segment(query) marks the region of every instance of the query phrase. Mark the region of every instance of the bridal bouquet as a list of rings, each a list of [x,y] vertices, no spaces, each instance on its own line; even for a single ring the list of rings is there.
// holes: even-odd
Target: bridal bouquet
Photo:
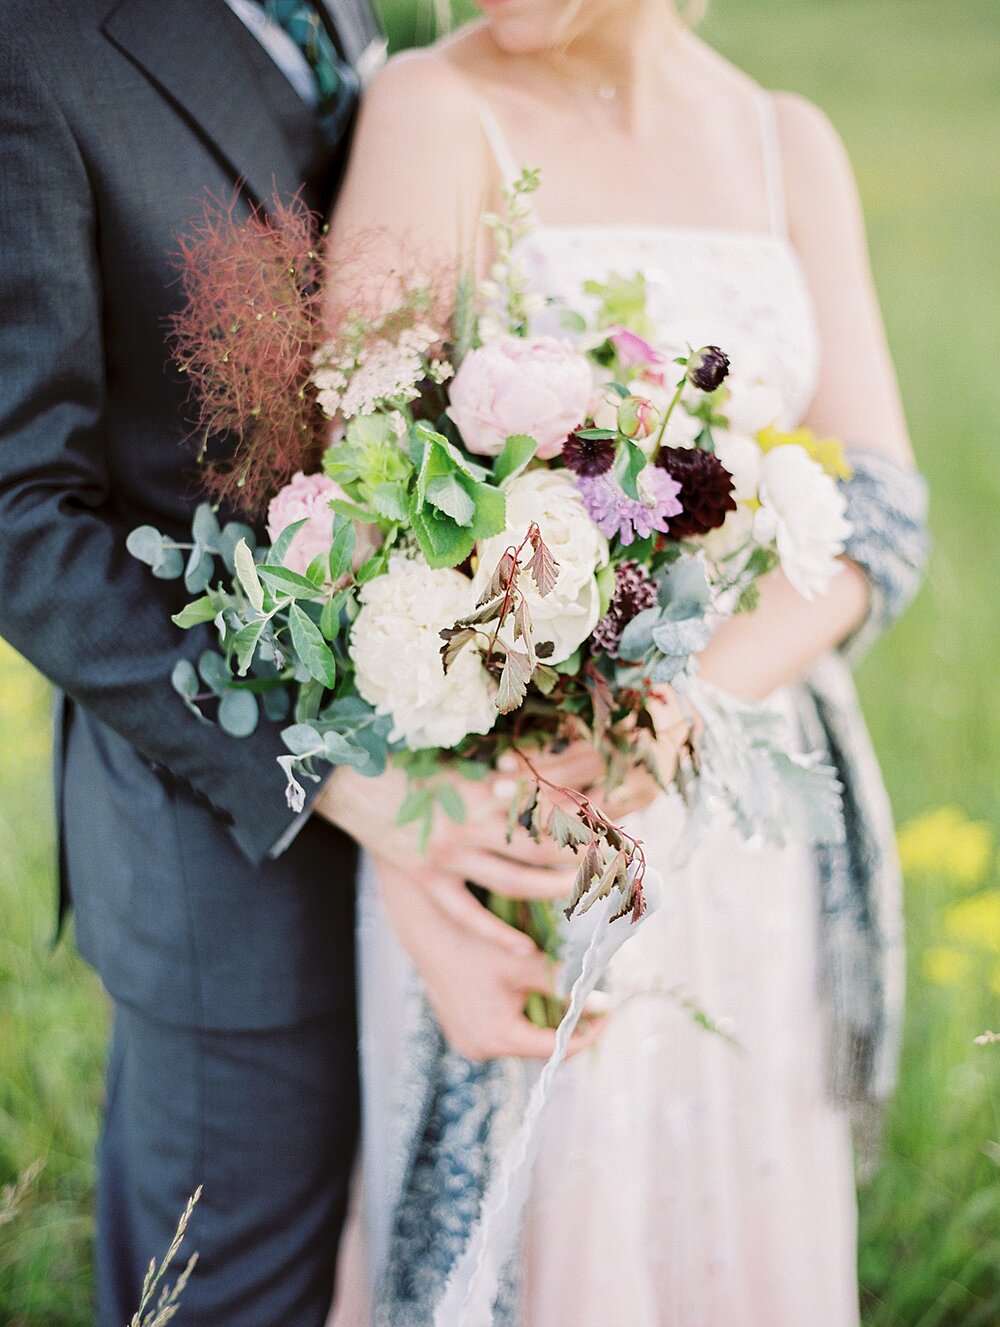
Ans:
[[[149,526],[131,532],[128,548],[161,576],[183,576],[193,600],[173,619],[183,628],[214,623],[219,648],[175,669],[174,684],[194,714],[236,736],[252,733],[261,712],[283,722],[288,801],[297,810],[324,766],[346,764],[374,776],[392,760],[409,771],[410,790],[399,815],[428,831],[435,812],[460,820],[465,811],[445,770],[484,778],[504,752],[515,752],[525,777],[509,813],[535,836],[550,835],[580,858],[568,915],[614,895],[613,919],[642,915],[645,866],[642,845],[587,796],[549,783],[536,756],[583,736],[604,758],[610,790],[638,763],[660,778],[656,756],[658,702],[669,689],[701,717],[700,740],[683,745],[676,782],[689,799],[723,800],[746,831],[780,840],[788,823],[806,824],[813,838],[836,833],[838,790],[830,770],[792,751],[770,713],[726,699],[697,681],[697,658],[721,619],[754,609],[759,580],[777,565],[807,598],[827,587],[849,531],[836,478],[847,474],[838,444],[776,429],[767,385],[742,380],[722,349],[660,346],[647,316],[642,274],[587,284],[591,318],[564,312],[560,335],[532,335],[528,327],[539,306],[517,254],[535,178],[528,172],[508,195],[506,215],[489,219],[498,258],[477,298],[460,286],[457,313],[442,317],[434,281],[411,280],[383,312],[346,312],[328,340],[317,338],[315,255],[295,213],[285,213],[286,236],[256,219],[249,232],[209,226],[187,249],[189,308],[178,320],[178,360],[194,381],[206,435],[235,427],[240,442],[234,458],[209,471],[221,496],[246,495],[265,518],[270,546],[259,546],[249,524],[220,524],[210,503],[197,508],[191,542],[181,547]],[[552,946],[558,929],[544,907],[506,914]],[[246,352],[265,327],[271,356]]]

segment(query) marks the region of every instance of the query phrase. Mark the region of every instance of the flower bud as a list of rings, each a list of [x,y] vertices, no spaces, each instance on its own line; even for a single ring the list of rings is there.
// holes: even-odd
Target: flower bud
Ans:
[[[699,390],[707,393],[715,391],[722,383],[728,375],[730,364],[728,356],[717,346],[706,346],[692,353],[688,360],[686,374],[688,381]]]
[[[630,395],[622,400],[617,413],[617,428],[626,437],[633,440],[650,436],[658,425],[658,414],[654,406],[646,399]]]

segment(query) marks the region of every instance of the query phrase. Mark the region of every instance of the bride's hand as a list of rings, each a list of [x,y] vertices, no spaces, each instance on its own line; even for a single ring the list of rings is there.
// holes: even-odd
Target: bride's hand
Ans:
[[[536,845],[524,829],[517,826],[509,844],[507,840],[510,797],[495,779],[476,783],[451,774],[445,776],[465,803],[465,821],[459,825],[437,814],[425,855],[421,855],[416,826],[397,824],[398,811],[408,789],[404,774],[393,769],[378,778],[362,777],[348,767],[339,767],[328,780],[315,803],[315,811],[341,828],[374,856],[416,879],[427,879],[434,869],[510,897],[558,899],[569,895],[577,863],[571,852],[546,839]]]
[[[526,936],[499,920],[472,896],[461,878],[427,868],[405,871],[391,863],[375,858],[380,895],[392,927],[420,973],[430,1002],[450,1048],[473,1061],[512,1056],[545,1060],[555,1047],[555,1032],[534,1026],[523,1013],[528,992],[554,993],[554,964]],[[600,1031],[599,1020],[592,1020],[578,1030],[569,1047],[572,1055],[593,1042]]]

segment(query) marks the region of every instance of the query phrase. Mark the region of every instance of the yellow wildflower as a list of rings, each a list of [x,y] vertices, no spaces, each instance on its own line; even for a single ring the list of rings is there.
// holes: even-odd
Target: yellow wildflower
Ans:
[[[950,939],[961,944],[1000,953],[1000,890],[990,889],[961,899],[949,907],[944,914],[944,929]]]
[[[957,884],[968,886],[981,884],[990,870],[994,846],[993,830],[988,823],[970,821],[956,806],[945,806],[915,819],[902,826],[898,834],[898,848],[904,871],[943,875]]]
[[[943,946],[926,949],[922,957],[922,967],[925,977],[935,984],[947,986],[959,984],[969,976],[972,966],[972,959],[960,950]]]
[[[853,472],[845,457],[843,445],[837,438],[820,439],[810,429],[803,427],[787,432],[780,430],[773,425],[765,428],[756,435],[757,442],[765,453],[781,445],[799,445],[833,478],[849,480]]]

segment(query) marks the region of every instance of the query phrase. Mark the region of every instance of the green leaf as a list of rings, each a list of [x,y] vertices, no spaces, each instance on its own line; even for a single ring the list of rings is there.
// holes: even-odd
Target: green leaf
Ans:
[[[335,584],[350,571],[356,540],[353,522],[337,516],[334,523],[334,530],[328,564],[331,581]]]
[[[339,633],[341,621],[341,612],[348,596],[344,591],[339,594],[335,595],[324,604],[320,617],[319,628],[322,635],[329,643],[335,640]]]
[[[221,532],[218,542],[218,552],[227,568],[230,572],[235,574],[235,550],[237,545],[241,540],[245,541],[253,552],[256,548],[256,534],[249,526],[237,521],[232,521],[227,523]]]
[[[584,439],[598,441],[613,440],[618,437],[618,431],[604,428],[587,428],[576,430],[576,435]]]
[[[291,703],[288,691],[283,686],[265,692],[262,697],[262,702],[265,715],[271,722],[276,723],[284,721],[289,714]]]
[[[296,756],[300,757],[323,748],[323,739],[319,732],[311,725],[303,723],[297,723],[284,729],[281,734],[282,739],[289,751]]]
[[[209,587],[214,569],[214,558],[200,546],[196,545],[190,554],[185,571],[185,587],[189,593],[199,594]]]
[[[646,465],[647,459],[641,448],[634,441],[622,439],[617,449],[614,467],[614,474],[626,496],[638,501],[640,497],[637,486],[637,478]]]
[[[481,761],[469,760],[457,760],[457,768],[462,777],[472,782],[480,782],[485,780],[491,772],[491,766]]]
[[[396,822],[399,826],[414,822],[432,812],[433,794],[430,788],[417,788],[408,793],[402,802],[397,813]]]
[[[237,633],[232,642],[232,647],[236,657],[239,676],[245,676],[248,671],[261,636],[267,624],[267,619],[260,619],[244,626]]]
[[[343,499],[334,499],[328,504],[333,512],[345,516],[350,519],[369,524],[376,520],[376,514],[359,504]]]
[[[188,660],[182,659],[175,664],[171,676],[171,684],[176,692],[187,699],[194,697],[198,691],[198,678],[194,665]]]
[[[192,526],[194,542],[206,548],[210,547],[217,548],[221,533],[217,518],[210,504],[201,502],[195,511]]]
[[[376,510],[383,518],[396,522],[405,521],[407,508],[407,487],[401,483],[388,482],[380,484],[373,489],[371,496],[371,501]]]
[[[315,719],[319,712],[325,690],[324,684],[311,678],[300,686],[295,707],[295,717],[296,723],[308,723]]]
[[[291,605],[289,619],[292,641],[298,657],[313,679],[330,689],[336,685],[336,662],[319,629],[296,603]]]
[[[165,557],[164,536],[154,527],[146,525],[131,530],[126,540],[126,548],[133,557],[154,569],[161,565]]]
[[[212,621],[218,615],[213,599],[209,596],[205,596],[188,604],[178,613],[172,616],[171,620],[179,627],[185,630]]]
[[[474,502],[456,474],[449,474],[432,478],[427,485],[426,498],[427,502],[453,519],[458,526],[467,527],[472,524],[476,509]]]
[[[300,598],[310,600],[320,598],[323,593],[323,587],[317,585],[306,577],[283,567],[263,565],[258,568],[259,578],[274,591],[293,599]]]
[[[453,786],[447,783],[442,783],[436,788],[437,799],[446,816],[456,824],[464,824],[466,817],[466,809],[463,799]]]
[[[252,553],[246,540],[239,540],[234,551],[234,562],[238,581],[252,607],[258,612],[263,611],[264,594]]]
[[[219,705],[218,716],[219,726],[229,735],[236,738],[249,737],[256,729],[259,722],[259,707],[257,698],[247,690],[228,690],[222,697]]]
[[[229,687],[232,679],[229,669],[223,657],[213,650],[206,650],[202,655],[198,664],[198,671],[202,679],[212,692],[217,695],[222,695]]]
[[[512,435],[507,438],[502,450],[495,460],[493,466],[493,478],[495,483],[500,484],[519,473],[535,455],[537,444],[534,439],[526,435]]]
[[[152,568],[152,573],[157,579],[170,580],[179,578],[184,573],[185,561],[180,549],[164,548],[163,557],[159,564]]]
[[[292,542],[299,530],[306,526],[306,519],[304,518],[291,524],[283,529],[274,543],[269,552],[267,560],[270,565],[282,565]],[[249,546],[251,540],[246,540]]]

